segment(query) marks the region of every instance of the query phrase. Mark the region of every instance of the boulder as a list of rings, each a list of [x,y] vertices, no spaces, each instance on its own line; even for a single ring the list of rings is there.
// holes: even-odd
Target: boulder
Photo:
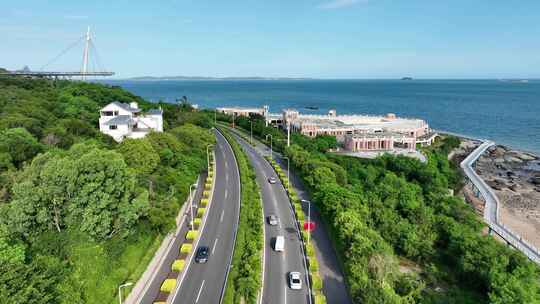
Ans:
[[[533,155],[528,153],[515,150],[513,150],[508,152],[507,153],[507,154],[525,161],[535,160],[537,158]]]
[[[531,183],[535,185],[540,185],[540,177],[536,176],[534,178],[533,176],[530,180]]]
[[[508,162],[517,163],[522,163],[523,161],[523,160],[517,157],[513,156],[509,154],[505,154],[507,155],[504,155],[504,160]]]

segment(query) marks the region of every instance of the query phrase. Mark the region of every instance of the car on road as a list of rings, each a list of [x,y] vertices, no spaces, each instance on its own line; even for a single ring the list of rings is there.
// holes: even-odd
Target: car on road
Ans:
[[[298,290],[302,289],[302,287],[301,274],[298,272],[289,272],[289,287],[294,290]]]
[[[283,236],[278,236],[275,238],[274,245],[274,250],[277,252],[284,252],[285,240]]]
[[[268,224],[272,226],[275,226],[279,224],[279,218],[275,215],[269,215],[267,218]]]
[[[277,181],[275,177],[270,177],[269,179],[268,177],[268,182],[271,184],[275,184]]]
[[[206,246],[199,246],[196,252],[195,261],[197,263],[205,263],[208,261],[209,253],[209,248]]]

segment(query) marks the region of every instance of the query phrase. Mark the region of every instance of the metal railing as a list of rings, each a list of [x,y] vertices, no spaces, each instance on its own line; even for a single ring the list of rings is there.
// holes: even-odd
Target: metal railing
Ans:
[[[523,253],[531,260],[540,265],[540,251],[536,247],[524,240],[521,236],[510,229],[503,224],[499,222],[499,217],[500,203],[498,198],[493,191],[480,176],[478,176],[472,166],[485,151],[492,146],[496,144],[492,141],[482,140],[482,144],[477,148],[462,161],[460,165],[469,179],[477,189],[485,202],[484,215],[484,221],[488,224],[489,228],[506,241],[507,243]]]

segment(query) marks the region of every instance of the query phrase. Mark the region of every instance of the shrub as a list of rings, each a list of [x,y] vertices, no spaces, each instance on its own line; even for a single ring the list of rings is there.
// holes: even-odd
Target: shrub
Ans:
[[[208,181],[205,185],[205,191],[209,191],[211,189],[212,185],[211,181],[209,184]]]
[[[210,191],[205,190],[203,193],[203,198],[208,198],[210,194]]]
[[[297,218],[299,221],[303,221],[305,220],[305,216],[301,208],[297,208],[299,209],[295,209],[295,211]],[[301,228],[303,228],[302,226]]]
[[[312,288],[314,291],[318,291],[322,290],[323,285],[322,280],[317,272],[312,272],[311,276],[312,282]]]
[[[209,175],[206,180],[206,184],[209,185],[213,184],[212,183],[212,177]]]
[[[186,239],[190,240],[194,240],[197,236],[198,235],[198,231],[196,230],[192,230],[188,231],[186,235]]]
[[[315,253],[314,248],[311,242],[308,244],[306,244],[306,252],[309,257],[313,259],[317,259],[315,257]]]
[[[206,208],[202,207],[200,208],[198,208],[197,213],[197,217],[202,217],[204,215]]]
[[[320,293],[315,295],[315,299],[314,303],[317,304],[325,304],[327,303],[326,298],[322,293]]]
[[[203,198],[202,200],[201,198],[200,205],[203,206],[207,206],[208,204],[208,200],[207,198]]]
[[[199,225],[200,227],[201,223],[201,219],[199,218],[195,218],[193,222],[194,222],[194,225]]]
[[[181,249],[180,247],[180,252],[185,254],[189,254],[190,253],[192,249],[192,245],[190,244],[182,244]]]
[[[176,285],[176,279],[166,279],[162,284],[160,290],[160,291],[170,293],[172,292]]]
[[[185,265],[185,260],[181,259],[177,260],[175,260],[172,265],[172,271],[178,272],[182,271]]]
[[[319,264],[316,258],[315,257],[309,260],[309,268],[311,272],[317,272],[319,269]]]
[[[304,230],[302,230],[302,236],[303,240],[307,240],[308,236],[308,233],[310,233]],[[303,228],[302,226],[301,228]]]

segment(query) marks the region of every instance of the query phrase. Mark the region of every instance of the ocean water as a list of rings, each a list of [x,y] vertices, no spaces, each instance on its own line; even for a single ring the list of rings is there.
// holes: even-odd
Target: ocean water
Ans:
[[[325,113],[330,109],[336,109],[338,113],[382,114],[391,113],[406,117],[417,117],[427,120],[432,128],[468,135],[473,137],[490,139],[505,145],[540,154],[540,80],[532,80],[528,82],[514,82],[494,80],[414,80],[410,81],[394,80],[252,80],[238,81],[226,80],[196,81],[143,81],[116,80],[104,82],[119,86],[152,101],[162,100],[170,102],[184,95],[188,97],[189,101],[202,107],[212,108],[220,106],[255,106],[270,105],[270,112],[279,112],[284,108],[295,108],[305,113]],[[304,107],[318,107],[318,110],[309,110]]]

